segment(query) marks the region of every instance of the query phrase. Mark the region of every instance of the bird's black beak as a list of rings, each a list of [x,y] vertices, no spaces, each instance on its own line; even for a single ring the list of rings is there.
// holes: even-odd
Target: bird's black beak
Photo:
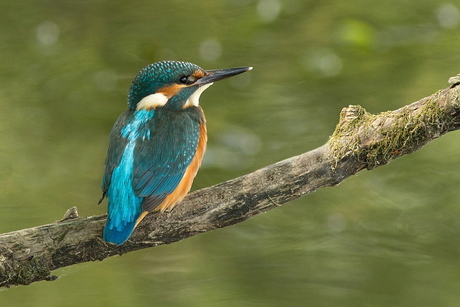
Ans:
[[[205,72],[209,74],[207,75],[197,81],[195,84],[201,86],[211,83],[243,73],[247,71],[252,70],[253,67],[241,67],[239,68],[231,68],[225,69],[209,70]]]

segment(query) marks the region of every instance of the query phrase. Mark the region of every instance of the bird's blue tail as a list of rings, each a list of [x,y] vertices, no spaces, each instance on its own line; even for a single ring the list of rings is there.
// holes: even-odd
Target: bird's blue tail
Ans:
[[[127,221],[121,221],[116,218],[114,219],[109,216],[105,225],[104,230],[103,238],[105,241],[120,245],[126,241],[131,235],[134,229],[137,219],[139,215],[135,216],[133,215],[134,219]]]

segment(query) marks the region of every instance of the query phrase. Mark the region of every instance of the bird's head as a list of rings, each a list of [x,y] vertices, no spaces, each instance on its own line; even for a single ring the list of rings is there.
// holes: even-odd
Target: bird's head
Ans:
[[[161,61],[149,65],[141,70],[134,79],[129,90],[128,101],[129,108],[133,110],[148,109],[154,109],[158,107],[165,107],[173,109],[181,109],[185,107],[198,106],[201,93],[215,81],[221,80],[244,72],[252,69],[252,67],[233,68],[227,69],[211,70],[207,71],[192,63],[176,61]]]

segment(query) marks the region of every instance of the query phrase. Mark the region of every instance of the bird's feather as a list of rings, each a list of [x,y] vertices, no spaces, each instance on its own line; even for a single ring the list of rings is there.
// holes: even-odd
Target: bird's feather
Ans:
[[[118,166],[121,158],[128,142],[129,141],[121,136],[120,131],[132,120],[133,116],[133,111],[127,110],[121,114],[115,123],[111,131],[109,138],[109,145],[105,162],[105,171],[103,177],[101,187],[105,195],[110,184],[111,180],[112,173],[115,167]]]

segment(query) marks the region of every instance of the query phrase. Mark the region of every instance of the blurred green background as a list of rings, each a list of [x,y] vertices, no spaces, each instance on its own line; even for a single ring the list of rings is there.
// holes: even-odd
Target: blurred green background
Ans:
[[[193,189],[209,186],[323,145],[335,128],[341,108],[357,103],[374,113],[396,109],[446,87],[448,78],[460,72],[460,1],[395,0],[315,1],[306,0],[126,1],[1,1],[0,7],[0,233],[57,221],[71,206],[77,206],[82,217],[106,213],[106,203],[97,207],[109,131],[118,115],[126,108],[126,94],[132,78],[148,63],[169,59],[188,61],[207,69],[254,65],[254,71],[215,84],[202,95],[201,102],[208,118],[209,148]],[[59,280],[0,290],[0,306],[400,306],[458,306],[460,299],[460,177],[458,132],[453,132],[427,145],[424,149],[371,172],[364,171],[334,188],[324,189],[240,224],[200,235],[171,245],[144,250],[98,262],[83,264],[58,270]]]

